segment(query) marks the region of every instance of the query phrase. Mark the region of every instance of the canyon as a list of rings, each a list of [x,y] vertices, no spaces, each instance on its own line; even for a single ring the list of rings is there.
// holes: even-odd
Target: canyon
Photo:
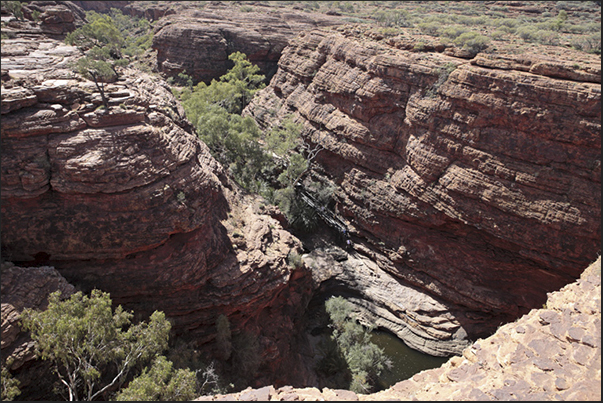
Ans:
[[[508,373],[526,373],[504,364],[489,363],[497,345],[510,355],[535,328],[555,337],[534,342],[533,354],[560,341],[579,361],[580,370],[563,374],[563,379],[584,381],[583,390],[593,390],[583,369],[600,382],[600,293],[600,280],[586,267],[600,255],[600,176],[601,82],[600,57],[568,50],[562,54],[484,52],[471,55],[448,43],[418,48],[416,38],[379,36],[372,30],[344,24],[342,17],[265,8],[266,12],[237,12],[214,1],[201,11],[162,4],[144,8],[141,2],[31,2],[42,11],[39,23],[10,20],[14,36],[2,42],[2,262],[2,280],[2,355],[16,357],[11,370],[31,369],[28,385],[36,380],[31,341],[14,326],[21,308],[44,306],[44,294],[59,288],[68,293],[96,288],[111,292],[112,299],[143,318],[161,309],[173,323],[175,336],[191,338],[211,352],[218,315],[225,314],[236,332],[248,331],[258,337],[264,367],[251,386],[256,387],[229,397],[241,400],[314,399],[431,399],[450,392],[461,374],[487,374],[463,389],[461,398],[478,399],[504,388]],[[347,224],[354,246],[346,249],[326,227],[321,236],[296,237],[287,230],[283,214],[257,196],[242,192],[199,139],[163,77],[126,67],[117,81],[106,85],[110,108],[105,109],[95,85],[71,72],[70,64],[83,54],[60,37],[83,22],[83,8],[104,11],[113,5],[132,15],[156,19],[153,42],[155,71],[173,77],[184,71],[199,81],[217,78],[228,69],[228,53],[241,50],[272,79],[243,112],[267,131],[291,115],[303,128],[304,141],[322,148],[305,180],[335,186],[333,209]],[[423,373],[378,395],[357,396],[341,390],[294,389],[283,385],[312,386],[318,381],[303,354],[309,347],[303,330],[304,313],[313,295],[343,294],[353,303],[360,322],[391,331],[411,347],[433,355],[458,356],[434,372]],[[541,399],[566,391],[564,398],[589,396],[564,387],[556,371]],[[595,341],[585,340],[568,326],[570,315],[581,315],[582,333],[594,334]],[[289,263],[294,255],[302,256],[302,266]],[[35,293],[30,301],[14,297]],[[475,346],[487,346],[481,357]]]
[[[175,336],[184,335],[202,345],[214,342],[216,317],[226,314],[235,334],[244,330],[257,336],[269,377],[257,382],[304,382],[309,375],[300,363],[298,375],[288,367],[301,359],[295,348],[296,318],[304,313],[305,300],[310,297],[310,277],[306,269],[293,267],[288,261],[289,254],[301,253],[301,243],[281,226],[256,199],[242,194],[209,153],[208,148],[193,134],[182,108],[162,79],[133,69],[125,69],[117,82],[105,84],[110,108],[105,109],[94,83],[75,76],[69,66],[82,52],[51,37],[18,37],[2,41],[2,259],[29,267],[54,266],[68,282],[87,292],[95,287],[110,292],[113,302],[137,313],[139,319],[148,317],[154,310],[162,310],[171,320]],[[12,369],[21,366],[17,360]]]
[[[545,295],[578,277],[581,269],[596,258],[600,240],[600,64],[597,57],[583,58],[580,70],[565,61],[537,55],[502,55],[481,53],[470,59],[458,57],[454,49],[426,52],[415,51],[407,42],[377,41],[361,30],[343,27],[338,32],[318,30],[298,35],[284,51],[271,84],[257,95],[243,113],[254,117],[263,128],[270,128],[290,115],[305,126],[303,136],[309,143],[323,147],[313,172],[316,181],[336,185],[336,208],[349,225],[356,254],[373,262],[362,276],[356,266],[330,276],[338,286],[343,282],[358,295],[352,297],[358,307],[361,320],[389,329],[414,348],[436,355],[459,354],[469,341],[492,333],[501,323],[506,323],[545,303]],[[311,252],[305,262],[312,267],[334,267],[334,263],[319,264]],[[422,301],[418,293],[430,297]]]

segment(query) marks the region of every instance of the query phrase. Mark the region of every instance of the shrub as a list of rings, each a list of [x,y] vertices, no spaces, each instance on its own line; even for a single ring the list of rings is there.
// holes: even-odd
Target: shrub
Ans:
[[[22,392],[19,389],[20,381],[12,377],[12,375],[9,370],[9,367],[12,365],[13,361],[10,357],[6,362],[2,361],[1,372],[1,397],[3,401],[8,401],[12,400]]]
[[[22,6],[20,1],[2,1],[2,6],[4,7],[15,16],[18,20],[23,20],[23,15]]]
[[[430,35],[434,36],[438,36],[440,35],[440,31],[442,28],[442,24],[438,22],[423,22],[418,24],[419,29],[424,33]]]
[[[67,390],[70,400],[94,400],[118,385],[123,381],[134,366],[151,358],[167,348],[168,335],[171,327],[164,314],[157,311],[152,314],[148,323],[143,322],[133,326],[130,321],[133,315],[125,311],[119,306],[112,312],[110,295],[94,289],[89,297],[77,292],[66,300],[60,301],[60,292],[50,293],[48,309],[41,312],[25,309],[22,313],[23,328],[31,332],[31,337],[35,344],[36,355],[42,359],[52,361],[56,375]]]
[[[444,28],[441,32],[442,35],[448,38],[453,39],[457,38],[459,36],[467,31],[468,30],[464,27],[460,26],[456,25],[458,26],[451,26]]]
[[[148,367],[144,369],[142,374],[129,383],[128,387],[119,392],[116,397],[116,401],[190,401],[197,397],[197,386],[196,376],[194,372],[188,369],[182,369],[174,370],[172,362],[168,361],[165,356],[158,356],[154,361],[150,369]]]
[[[446,82],[449,76],[457,67],[454,63],[447,63],[442,66],[438,68],[437,72],[438,78],[436,81],[426,93],[426,96],[430,98],[435,97],[439,88]]]
[[[488,47],[490,42],[489,38],[485,36],[475,32],[465,32],[458,37],[453,41],[456,45],[461,47],[466,50],[467,50],[473,54],[476,54]]]
[[[351,380],[349,388],[356,393],[369,393],[382,371],[391,367],[391,362],[382,350],[370,341],[370,328],[366,329],[355,321],[352,317],[352,305],[342,297],[333,297],[325,302],[325,308],[331,320],[333,331],[332,338],[335,342],[351,373]],[[333,364],[321,363],[322,368],[329,368],[329,364],[335,369],[337,365],[337,353],[325,355]]]
[[[408,11],[404,10],[395,10],[387,11],[381,10],[375,13],[373,17],[379,24],[385,27],[411,27],[412,24],[409,18],[410,16]]]

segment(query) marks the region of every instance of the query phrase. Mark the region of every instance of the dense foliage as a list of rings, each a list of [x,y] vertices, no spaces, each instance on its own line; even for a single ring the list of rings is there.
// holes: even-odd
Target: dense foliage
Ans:
[[[332,334],[324,349],[324,356],[318,366],[318,370],[328,376],[340,373],[348,374],[344,386],[357,393],[367,393],[371,392],[380,374],[391,366],[391,362],[382,350],[376,345],[370,341],[371,328],[365,328],[352,318],[352,305],[342,297],[332,297],[324,304],[331,321]]]
[[[154,361],[150,369],[145,368],[142,374],[136,378],[125,388],[117,394],[116,400],[121,401],[190,401],[197,397],[197,381],[195,373],[189,369],[173,369],[173,363],[163,356],[158,356]]]
[[[256,92],[265,86],[263,75],[259,74],[259,68],[249,62],[243,53],[235,52],[228,57],[235,65],[218,80],[212,80],[210,84],[200,83],[191,89],[185,88],[176,94],[180,97],[188,118],[194,125],[199,136],[209,147],[213,155],[229,172],[232,178],[246,190],[264,195],[269,202],[277,204],[292,223],[300,229],[310,229],[316,222],[311,211],[295,196],[294,186],[308,169],[311,161],[317,154],[318,148],[311,149],[302,141],[301,134],[302,128],[289,117],[266,133],[262,133],[255,122],[251,117],[242,117],[241,113]]]
[[[79,292],[74,294],[68,299],[60,301],[60,292],[52,293],[49,297],[49,304],[47,310],[39,312],[29,309],[24,310],[21,318],[24,329],[29,330],[35,343],[36,355],[43,360],[51,360],[55,373],[66,390],[69,400],[85,400],[90,401],[105,395],[123,382],[134,367],[151,359],[167,348],[168,337],[171,326],[163,313],[157,311],[152,314],[148,323],[144,322],[135,325],[131,323],[132,314],[125,311],[119,305],[113,313],[109,294],[94,289],[89,297]]]

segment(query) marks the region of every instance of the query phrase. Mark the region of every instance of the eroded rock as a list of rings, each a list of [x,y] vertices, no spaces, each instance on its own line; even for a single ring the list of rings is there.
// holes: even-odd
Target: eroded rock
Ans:
[[[245,110],[264,128],[272,127],[290,114],[306,128],[303,134],[307,141],[325,148],[317,157],[316,177],[326,177],[337,186],[337,211],[348,221],[356,251],[367,257],[397,281],[420,290],[445,304],[469,339],[489,334],[499,326],[544,303],[546,293],[558,289],[579,275],[576,269],[594,258],[600,242],[600,60],[579,53],[584,66],[574,67],[569,56],[558,60],[533,54],[515,55],[478,54],[472,61],[436,52],[415,52],[373,41],[350,29],[340,34],[318,30],[298,35],[283,52],[278,72]],[[367,311],[402,317],[380,297]],[[451,327],[448,334],[451,338],[457,330]]]

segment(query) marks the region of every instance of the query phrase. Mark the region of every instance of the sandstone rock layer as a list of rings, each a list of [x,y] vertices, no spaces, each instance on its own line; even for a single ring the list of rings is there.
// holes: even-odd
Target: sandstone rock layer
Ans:
[[[191,76],[194,80],[207,82],[224,74],[233,64],[227,57],[237,51],[245,53],[252,63],[259,66],[263,74],[272,76],[276,70],[282,50],[295,35],[301,31],[337,24],[342,20],[338,17],[326,16],[321,14],[284,11],[274,7],[263,7],[261,3],[254,4],[250,11],[242,11],[233,5],[207,3],[202,7],[198,4],[192,7],[180,9],[177,14],[167,16],[157,22],[152,48],[157,50],[157,69],[169,76],[176,76],[183,72]]]
[[[600,242],[600,151],[601,103],[599,59],[583,55],[580,69],[568,59],[553,60],[535,55],[509,55],[479,54],[470,61],[435,52],[415,52],[394,47],[346,30],[342,33],[319,31],[300,34],[284,51],[275,77],[245,111],[265,127],[270,127],[291,113],[304,124],[306,141],[325,147],[316,159],[315,176],[325,176],[339,187],[336,193],[337,209],[349,223],[356,251],[368,257],[398,282],[431,295],[450,311],[448,339],[457,340],[458,352],[469,340],[489,334],[501,323],[505,323],[543,304],[547,292],[558,289],[579,276],[577,269],[595,258]],[[375,298],[372,310],[386,309],[399,319],[388,326],[395,331],[400,320],[413,327],[417,318],[431,315],[429,310],[396,311],[386,299]],[[433,325],[418,321],[424,332]]]

